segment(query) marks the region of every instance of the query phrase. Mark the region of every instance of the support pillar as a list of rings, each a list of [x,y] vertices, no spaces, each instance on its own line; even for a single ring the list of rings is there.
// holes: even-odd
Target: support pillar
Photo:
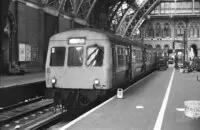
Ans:
[[[183,41],[184,45],[184,55],[183,64],[185,68],[185,62],[189,61],[188,60],[187,56],[188,58],[187,51],[187,35],[188,29],[184,29],[184,37]]]
[[[4,74],[3,73],[4,67],[4,65],[3,61],[4,55],[3,53],[4,53],[2,48],[3,42],[4,33],[4,29],[6,22],[6,18],[8,13],[9,3],[10,5],[10,0],[2,0],[0,1],[1,5],[1,20],[2,22],[1,27],[0,31],[1,29],[1,35],[0,50],[0,60],[1,58],[0,67],[0,75]]]
[[[192,13],[194,13],[194,6],[195,2],[194,4],[195,0],[192,0]]]

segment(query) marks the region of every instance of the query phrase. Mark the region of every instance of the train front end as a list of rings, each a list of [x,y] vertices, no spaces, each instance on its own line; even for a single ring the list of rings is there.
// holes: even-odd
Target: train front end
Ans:
[[[83,31],[71,31],[73,32],[68,32],[57,35],[51,38],[49,46],[46,64],[46,77],[47,95],[56,98],[66,105],[72,102],[72,103],[77,102],[81,105],[87,105],[92,102],[105,95],[107,91],[111,88],[112,84],[111,79],[112,76],[111,71],[111,64],[112,62],[109,57],[111,52],[107,51],[109,48],[109,44],[106,44],[107,40],[105,38],[101,38],[101,35],[95,34],[94,37],[92,33]]]

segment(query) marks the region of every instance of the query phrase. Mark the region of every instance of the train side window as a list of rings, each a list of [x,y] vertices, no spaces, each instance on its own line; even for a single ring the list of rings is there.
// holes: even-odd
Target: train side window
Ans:
[[[146,50],[145,55],[145,62],[148,62],[148,52]]]
[[[149,52],[149,63],[151,60],[151,52]]]
[[[150,55],[150,52],[148,52],[148,62],[150,62],[150,57],[151,59]]]
[[[126,64],[128,64],[130,59],[129,60],[130,50],[129,48],[125,48],[125,54],[126,60]]]
[[[136,49],[136,62],[139,62],[139,57],[140,59],[139,53],[138,49],[137,51]]]
[[[149,63],[151,60],[151,53],[149,51]]]
[[[75,47],[69,47],[68,50],[68,58],[67,65],[70,66],[82,66],[83,64],[83,47],[77,46]]]
[[[136,62],[136,51],[132,49],[132,62]]]
[[[123,66],[124,66],[125,60],[124,53],[125,55],[124,48],[122,47],[117,47],[117,55],[118,63],[118,67]]]
[[[142,61],[142,51],[140,49],[139,53],[139,57],[140,55],[139,60],[141,63]]]
[[[65,47],[54,47],[52,48],[51,49],[51,53],[50,62],[50,66],[63,66],[64,65],[65,57],[65,49],[66,51]]]
[[[104,48],[102,47],[100,47],[96,45],[97,46],[92,46],[87,48],[87,56],[86,65],[89,66],[93,66],[91,67],[97,66],[101,66],[103,65],[104,53]]]

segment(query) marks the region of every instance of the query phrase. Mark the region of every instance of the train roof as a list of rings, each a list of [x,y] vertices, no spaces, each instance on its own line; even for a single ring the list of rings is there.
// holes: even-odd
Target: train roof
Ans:
[[[68,40],[69,37],[66,37],[66,34],[69,34],[69,32],[72,37],[79,37],[79,35],[86,37],[91,36],[91,39],[96,39],[100,38],[103,39],[103,38],[115,41],[122,42],[123,44],[125,43],[129,44],[133,44],[137,46],[143,46],[141,42],[142,41],[136,40],[130,40],[127,38],[123,38],[125,37],[118,36],[110,32],[103,30],[91,28],[72,28],[74,29],[70,29],[60,33],[53,35],[50,40]],[[95,34],[95,38],[94,35],[91,34]]]

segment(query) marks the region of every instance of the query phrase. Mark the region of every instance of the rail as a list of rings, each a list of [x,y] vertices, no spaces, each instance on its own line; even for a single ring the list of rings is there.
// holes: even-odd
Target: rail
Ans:
[[[25,105],[21,104],[18,106],[14,106],[5,109],[0,112],[0,129],[8,130],[11,129],[37,129],[42,127],[42,126],[47,124],[58,118],[63,114],[63,111],[59,111],[59,109],[55,111],[55,109],[53,105],[53,100],[51,99],[46,99],[42,100],[36,99],[34,103],[34,101],[30,101],[33,103],[26,104],[25,102]]]

